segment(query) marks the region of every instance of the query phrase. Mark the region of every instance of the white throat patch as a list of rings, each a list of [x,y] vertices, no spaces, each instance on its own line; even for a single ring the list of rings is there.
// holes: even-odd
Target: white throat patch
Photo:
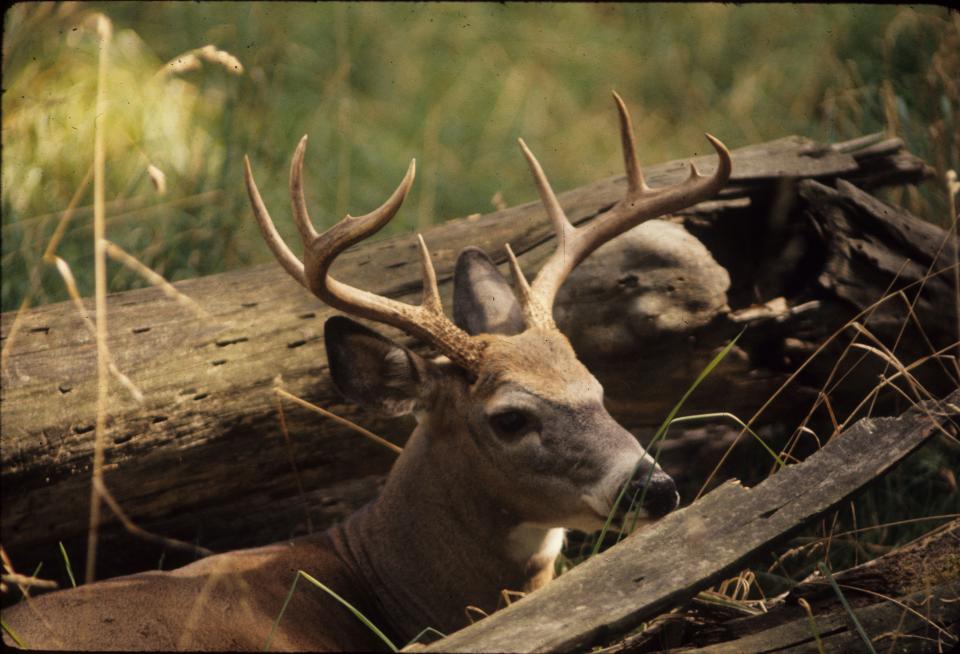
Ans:
[[[509,532],[507,539],[507,550],[509,557],[518,563],[525,564],[533,558],[552,560],[560,553],[564,542],[565,534],[565,528],[547,528],[531,523],[522,523]]]

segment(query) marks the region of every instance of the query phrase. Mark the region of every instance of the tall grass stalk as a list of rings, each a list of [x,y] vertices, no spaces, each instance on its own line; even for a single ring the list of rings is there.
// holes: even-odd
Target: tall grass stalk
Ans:
[[[28,310],[39,287],[42,268],[38,266],[32,270],[29,285],[18,309],[9,333],[0,352],[0,370],[5,370],[9,356],[21,326],[23,318]],[[57,226],[44,251],[43,260],[48,263],[51,257],[53,257],[79,202],[89,187],[93,173],[93,165],[91,165],[63,212]]]
[[[386,448],[399,455],[402,451],[402,448],[371,432],[360,426],[325,409],[296,396],[281,388],[274,388],[274,392],[279,396],[283,397],[303,407],[338,423],[360,434],[366,438]]]
[[[59,257],[54,257],[56,268],[60,274],[70,297],[81,319],[96,342],[97,336],[96,326],[90,318],[77,288],[76,283],[69,265]],[[144,400],[143,393],[119,368],[115,363],[109,349],[104,347],[108,364],[108,370],[137,403],[142,404]]]
[[[895,292],[887,292],[882,297],[859,312],[846,323],[837,329],[829,336],[812,352],[762,404],[746,423],[748,427],[753,425],[760,417],[787,388],[801,375],[806,368],[849,328],[855,323],[870,315],[880,306],[894,299],[898,298],[900,293],[915,289],[922,289],[928,280],[951,271],[956,265],[950,265],[927,273],[921,279],[908,283]],[[743,429],[734,440],[717,462],[703,483],[694,500],[695,501],[701,497],[720,470],[732,451],[747,430]],[[906,366],[908,370],[920,363],[916,362],[910,366]],[[944,352],[956,346],[952,343]]]
[[[86,583],[93,583],[96,572],[96,558],[101,507],[97,481],[101,483],[103,472],[109,375],[109,362],[107,350],[107,306],[106,301],[107,285],[106,270],[104,197],[105,193],[105,160],[104,137],[107,121],[107,76],[109,61],[109,49],[112,32],[112,24],[106,16],[99,14],[96,18],[100,45],[95,122],[94,155],[94,250],[95,263],[97,348],[97,401],[94,450],[86,563]]]

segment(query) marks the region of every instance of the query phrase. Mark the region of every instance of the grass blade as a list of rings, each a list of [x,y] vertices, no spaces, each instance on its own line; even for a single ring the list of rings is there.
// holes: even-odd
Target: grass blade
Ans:
[[[73,588],[77,587],[70,560],[66,550],[61,540],[58,544],[65,566],[65,568]]]
[[[30,649],[11,628],[0,618],[0,626],[4,632],[6,632],[18,647],[25,650]]]
[[[384,633],[356,608],[334,591],[304,571],[298,569],[297,574],[271,630],[263,650],[268,651],[276,630],[293,594],[298,581],[301,576],[325,592],[345,607],[359,620],[384,642],[392,652],[397,652],[398,648]]]
[[[431,627],[426,627],[407,643],[403,646],[405,648],[413,644],[418,642],[424,635],[429,633],[437,636],[440,638],[445,638],[447,635]]]
[[[648,453],[656,443],[658,448],[653,456],[655,463],[658,459],[662,440],[669,426],[683,405],[693,392],[727,355],[745,331],[745,326],[703,369],[681,398],[674,406],[657,431],[646,448]],[[595,543],[590,556],[596,555],[610,526],[633,475],[624,485],[619,494]],[[654,469],[651,467],[639,499],[635,497],[631,503],[631,511],[637,502],[642,503],[646,489]],[[636,522],[636,514],[634,520],[634,527]]]
[[[757,434],[746,424],[734,414],[727,412],[718,412],[716,413],[711,413],[683,416],[674,419],[670,425],[674,424],[696,420],[714,419],[721,418],[728,418],[734,421],[743,429],[750,433],[770,455],[776,461],[778,468],[782,469],[787,463],[769,447],[761,437]]]
[[[851,619],[858,633],[871,654],[876,654],[876,651],[872,643],[852,609],[832,574],[824,563],[820,562],[817,566],[821,572],[828,580],[838,598]]]
[[[825,654],[825,652],[816,622],[811,608],[808,602],[803,598],[799,598],[798,602],[802,608],[806,611],[811,632],[814,637],[817,646],[818,654]]]

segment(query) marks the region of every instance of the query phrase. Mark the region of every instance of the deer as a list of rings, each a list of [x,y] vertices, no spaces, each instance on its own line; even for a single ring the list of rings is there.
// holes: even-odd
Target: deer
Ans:
[[[677,486],[633,436],[606,411],[601,383],[586,369],[554,322],[551,311],[559,288],[574,268],[602,244],[642,222],[714,197],[731,176],[731,156],[721,140],[706,135],[719,157],[715,174],[702,176],[692,162],[685,182],[661,188],[649,188],[639,165],[631,119],[623,100],[615,92],[627,186],[624,198],[580,228],[572,226],[537,159],[521,138],[519,143],[556,236],[556,249],[529,283],[508,243],[505,247],[513,287],[483,250],[468,246],[454,264],[453,321],[444,314],[432,259],[422,236],[417,239],[423,279],[422,302],[417,306],[359,289],[332,277],[329,269],[340,253],[377,232],[397,214],[415,178],[415,159],[391,197],[369,214],[346,217],[319,234],[307,212],[302,175],[307,137],[301,139],[292,158],[289,183],[293,217],[305,250],[301,261],[282,240],[261,197],[248,158],[244,158],[245,185],[263,239],[287,273],[326,304],[350,316],[332,316],[324,324],[324,338],[331,378],[346,399],[386,415],[413,414],[417,424],[375,500],[324,532],[270,545],[212,555],[171,571],[138,573],[38,596],[4,611],[3,621],[27,646],[48,649],[244,650],[263,649],[327,651],[373,651],[408,642],[428,626],[446,634],[468,625],[467,607],[493,612],[504,590],[531,593],[551,580],[567,529],[598,531],[612,512],[625,512],[616,500],[622,493],[644,497],[634,511],[641,524],[654,521],[678,507]],[[381,632],[376,634],[330,593],[304,583],[291,595],[282,620],[275,624],[298,569],[308,573],[369,619]],[[428,359],[354,319],[390,325],[436,349],[438,355]]]

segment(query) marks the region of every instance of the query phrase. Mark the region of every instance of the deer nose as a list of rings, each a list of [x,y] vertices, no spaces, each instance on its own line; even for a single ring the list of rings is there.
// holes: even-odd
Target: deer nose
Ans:
[[[679,496],[677,492],[675,483],[672,478],[660,470],[656,468],[651,476],[648,471],[638,471],[629,489],[631,496],[638,498],[642,497],[642,508],[653,518],[660,518],[675,509],[679,502]]]

